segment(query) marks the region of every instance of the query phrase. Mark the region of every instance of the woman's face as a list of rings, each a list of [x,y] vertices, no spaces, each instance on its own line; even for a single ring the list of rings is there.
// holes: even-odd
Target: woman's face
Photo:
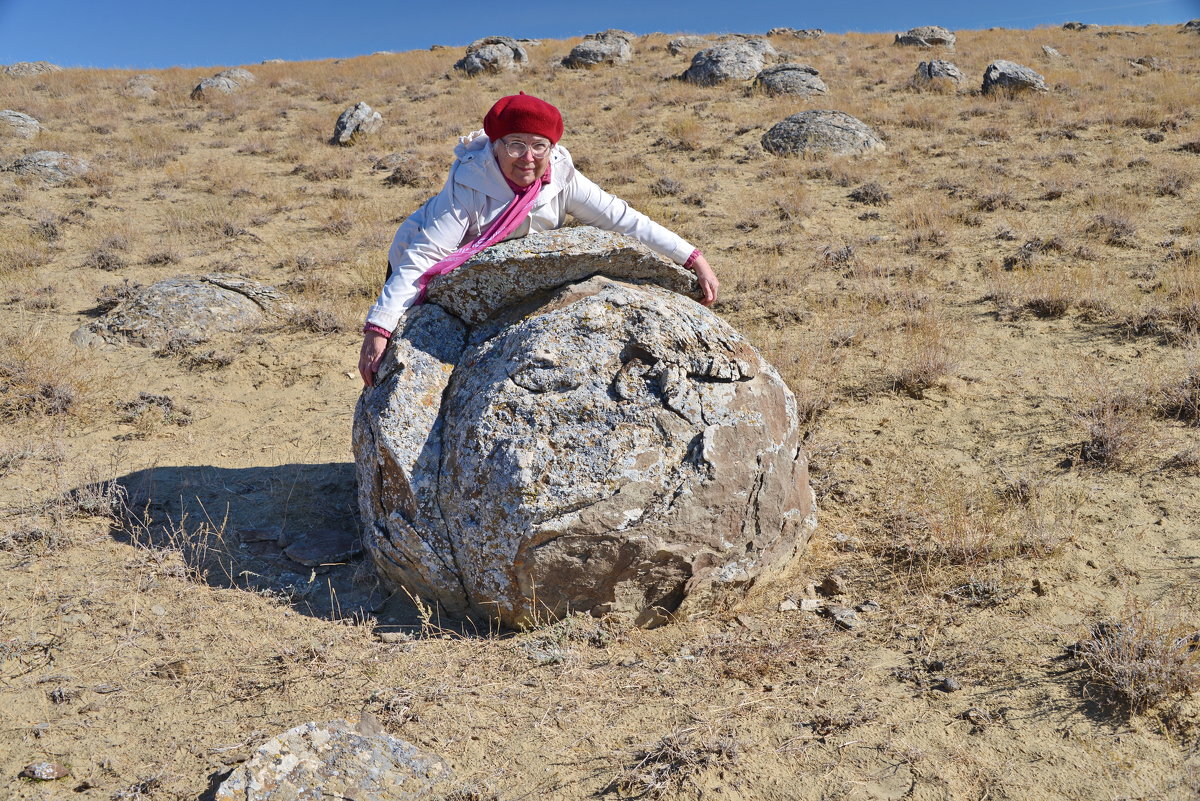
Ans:
[[[541,179],[547,169],[550,158],[550,148],[541,159],[534,156],[533,148],[538,146],[547,147],[551,144],[546,138],[534,134],[514,133],[501,138],[496,144],[495,152],[498,163],[503,174],[520,187],[526,187]],[[515,157],[509,154],[506,145],[522,142],[526,147],[523,155]]]

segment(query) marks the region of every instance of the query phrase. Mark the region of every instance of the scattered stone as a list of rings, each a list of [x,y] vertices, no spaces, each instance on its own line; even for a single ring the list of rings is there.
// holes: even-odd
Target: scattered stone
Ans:
[[[1182,30],[1200,33],[1200,19],[1194,19],[1187,22],[1182,25]]]
[[[382,50],[380,51],[376,51],[370,54],[372,56],[380,56],[395,55],[395,51]]]
[[[756,76],[755,85],[772,94],[791,94],[804,97],[827,93],[827,87],[819,77],[819,72],[813,67],[803,64],[789,62],[764,69]]]
[[[34,62],[17,62],[3,67],[0,73],[6,75],[13,77],[23,77],[63,71],[61,66],[45,61],[38,61]]]
[[[1098,30],[1101,26],[1095,24],[1073,21],[1071,22],[1067,22],[1062,25],[1062,29],[1066,30],[1077,31]]]
[[[697,48],[703,48],[711,44],[710,40],[700,36],[683,36],[672,39],[668,44],[668,49],[671,54],[677,56],[685,52],[693,51]]]
[[[805,598],[800,600],[799,605],[799,610],[805,612],[817,612],[822,608],[823,604],[819,599],[811,598]]]
[[[945,677],[933,688],[942,692],[949,693],[956,692],[962,690],[962,685],[960,681],[953,677]]]
[[[123,689],[120,685],[109,683],[102,683],[92,687],[92,691],[98,694],[110,694],[121,691]]]
[[[277,58],[273,58],[269,59],[264,59],[259,63],[265,65],[276,64],[282,64],[287,62],[283,59]]]
[[[796,38],[812,40],[819,39],[825,35],[823,29],[796,29],[785,27],[777,27],[768,31],[768,36],[785,36],[790,35]]]
[[[1166,66],[1157,57],[1151,56],[1144,56],[1130,61],[1130,65],[1135,67],[1153,71],[1157,71],[1162,69]]]
[[[243,86],[254,83],[258,80],[252,73],[245,69],[236,67],[227,69],[217,73],[215,77],[222,78],[226,78],[234,81]]]
[[[0,110],[0,124],[15,136],[26,139],[32,139],[36,137],[41,129],[39,121],[29,115],[13,110]]]
[[[1135,38],[1145,35],[1141,32],[1126,30],[1120,30],[1118,31],[1100,31],[1098,34],[1099,37],[1108,38]]]
[[[528,62],[528,55],[524,47],[514,39],[507,37],[485,37],[469,44],[465,56],[454,64],[454,68],[470,76],[486,73],[495,73],[515,69]]]
[[[1043,54],[1047,59],[1057,60],[1065,58],[1058,50],[1048,45],[1043,45],[1041,48]]]
[[[400,739],[392,737],[361,721],[355,726],[342,719],[322,724],[314,722],[302,724],[272,739],[257,749],[249,760],[234,770],[216,791],[215,801],[312,801],[319,798],[352,798],[356,801],[386,801],[448,797],[454,791],[452,770],[441,758]]]
[[[765,37],[743,34],[728,34],[719,38],[721,42],[731,42],[743,44],[758,53],[765,58],[772,57],[776,57],[778,53],[771,43]]]
[[[789,599],[784,599],[778,606],[778,610],[782,612],[799,611],[799,606],[795,600]]]
[[[157,95],[158,87],[158,80],[154,76],[146,74],[139,74],[128,79],[123,86],[122,93],[128,96],[147,100],[152,99]]]
[[[955,47],[956,35],[942,26],[919,26],[911,29],[903,34],[897,34],[894,41],[894,45],[924,47],[941,46],[951,50]]]
[[[828,110],[811,110],[797,113],[776,124],[761,139],[763,149],[777,155],[795,155],[809,153],[830,152],[836,154],[858,154],[884,150],[885,146],[873,130],[857,119],[843,112]]]
[[[49,184],[62,184],[87,174],[90,170],[90,164],[86,160],[56,151],[38,151],[19,157],[0,167],[0,169],[38,178]]]
[[[586,68],[602,65],[616,65],[630,62],[632,55],[632,43],[633,35],[627,32],[614,29],[589,35],[580,44],[576,45],[562,61],[563,65],[569,68]]]
[[[354,438],[364,543],[387,587],[405,586],[457,614],[470,612],[517,628],[540,616],[579,612],[628,614],[637,625],[654,626],[738,592],[765,571],[792,558],[805,545],[815,521],[795,401],[775,371],[742,336],[710,311],[665,288],[607,277],[619,260],[596,255],[640,249],[640,245],[615,246],[610,233],[574,227],[503,243],[430,284],[429,301],[408,313],[385,355],[376,388],[363,393],[356,411]],[[558,289],[527,287],[530,297],[509,296],[504,308],[455,286],[460,280],[480,288],[511,283],[511,275],[563,272]],[[673,266],[664,263],[658,271],[678,287]]]
[[[836,627],[846,630],[852,630],[861,626],[863,622],[859,620],[855,611],[847,607],[836,605],[830,605],[823,608],[823,613],[832,619]]]
[[[837,574],[832,574],[823,580],[816,590],[827,597],[832,597],[847,594],[848,588],[845,579]]]
[[[383,119],[380,113],[374,110],[364,102],[359,102],[343,111],[337,120],[331,143],[344,146],[350,146],[361,136],[376,134],[383,125]]]
[[[877,612],[881,608],[879,603],[873,600],[869,600],[855,606],[855,611],[863,613],[870,613]]]
[[[990,64],[984,74],[982,92],[986,94],[1000,90],[1015,92],[1033,91],[1044,92],[1048,91],[1043,76],[1028,67],[1004,60],[997,60]]]
[[[210,77],[202,80],[193,90],[190,96],[192,100],[199,100],[211,98],[215,93],[230,94],[240,91],[241,85],[233,79],[225,77]]]
[[[129,345],[158,348],[173,342],[200,343],[218,332],[244,330],[260,326],[270,318],[286,313],[289,307],[283,294],[273,287],[228,274],[212,274],[204,276],[177,276],[140,289],[102,317],[77,329],[71,336],[72,342],[81,347],[105,345]]]
[[[323,529],[299,535],[284,551],[289,558],[307,567],[314,567],[344,563],[350,561],[362,552],[361,540],[357,533],[336,529]]]
[[[664,260],[631,238],[589,227],[576,226],[501,243],[486,250],[448,275],[433,279],[428,286],[428,298],[468,324],[479,325],[502,309],[538,293],[583,280],[599,272],[611,278],[638,284],[655,284],[699,301],[702,296],[692,273]]]
[[[19,777],[35,781],[52,781],[69,776],[70,774],[67,768],[57,763],[46,761],[38,761],[25,766],[21,771]]]
[[[920,62],[913,80],[914,87],[927,87],[938,82],[945,83],[952,83],[956,87],[962,83],[964,76],[957,66],[951,62],[943,60],[934,60],[927,62]]]
[[[689,67],[681,76],[683,80],[703,86],[710,86],[729,81],[747,81],[754,78],[764,67],[763,54],[742,40],[719,43],[695,54]]]

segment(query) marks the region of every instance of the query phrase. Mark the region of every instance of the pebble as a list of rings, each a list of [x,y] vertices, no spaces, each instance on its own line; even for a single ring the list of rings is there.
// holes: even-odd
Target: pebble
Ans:
[[[154,614],[158,616],[165,616],[167,613],[167,609],[163,606],[159,604],[156,604],[150,607],[150,611]]]
[[[791,599],[786,599],[779,603],[778,609],[782,612],[796,611],[800,608],[795,601]]]
[[[834,574],[825,578],[820,585],[818,589],[820,593],[828,597],[836,596],[845,594],[847,589],[845,581],[843,577]]]
[[[960,681],[953,677],[946,677],[934,688],[944,692],[949,693],[958,691],[962,689],[962,685]]]
[[[820,600],[813,598],[807,598],[801,600],[799,605],[800,611],[811,612],[819,611],[822,607],[822,603]]]
[[[46,761],[38,761],[25,766],[19,774],[21,778],[39,781],[51,781],[68,776],[69,772],[63,765]]]
[[[868,613],[877,611],[881,608],[879,603],[873,600],[869,600],[859,604],[854,608],[859,612]]]
[[[285,550],[287,556],[300,564],[311,567],[347,562],[359,554],[362,548],[358,533],[332,529],[326,529],[299,535]]]

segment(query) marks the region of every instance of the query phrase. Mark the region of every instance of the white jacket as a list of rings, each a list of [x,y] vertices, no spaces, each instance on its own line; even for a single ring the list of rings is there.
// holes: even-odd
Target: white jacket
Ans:
[[[478,237],[515,197],[505,180],[491,149],[491,142],[480,130],[460,139],[445,187],[400,225],[388,254],[393,273],[367,315],[367,322],[394,331],[403,312],[413,304],[419,292],[416,282],[425,271],[455,250]],[[541,189],[527,219],[508,238],[561,228],[568,213],[581,223],[632,236],[662,256],[683,265],[695,248],[688,242],[631,207],[625,201],[607,193],[575,169],[568,150],[557,144],[551,152],[551,182]]]

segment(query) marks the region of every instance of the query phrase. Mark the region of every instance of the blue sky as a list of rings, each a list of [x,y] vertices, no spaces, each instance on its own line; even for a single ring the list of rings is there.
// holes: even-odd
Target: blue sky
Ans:
[[[644,0],[594,0],[588,3],[539,0],[427,0],[420,2],[373,0],[263,0],[203,0],[189,4],[167,0],[0,0],[0,63],[43,59],[65,66],[150,68],[250,64],[269,58],[306,60],[425,48],[434,43],[461,45],[484,35],[563,39],[615,26],[636,32],[763,32],[774,26],[822,28],[829,32],[898,31],[926,23],[957,29],[1000,27],[1027,28],[1073,20],[1107,24],[1177,23],[1200,17],[1200,0],[1009,0],[1005,3],[921,2],[769,2],[762,0],[699,0],[655,3]]]

